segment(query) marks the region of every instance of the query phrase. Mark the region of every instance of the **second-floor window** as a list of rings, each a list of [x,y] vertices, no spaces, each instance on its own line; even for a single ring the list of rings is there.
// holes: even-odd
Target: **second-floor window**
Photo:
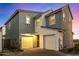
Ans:
[[[26,24],[30,24],[30,17],[26,16]]]
[[[36,26],[40,26],[41,25],[41,21],[39,17],[37,20],[36,18]]]
[[[63,11],[63,18],[65,18],[65,13]]]
[[[49,25],[51,25],[55,24],[56,20],[55,19],[55,15],[51,16],[49,18]]]
[[[65,19],[66,16],[64,12],[63,13],[63,21],[67,21]]]

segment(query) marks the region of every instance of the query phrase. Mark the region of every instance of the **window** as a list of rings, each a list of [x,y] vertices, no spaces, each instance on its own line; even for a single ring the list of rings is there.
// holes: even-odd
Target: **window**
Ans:
[[[63,11],[63,21],[67,21],[65,19],[65,13]]]
[[[51,16],[49,18],[49,24],[51,25],[55,24],[56,20],[55,22],[55,15]]]
[[[65,18],[65,13],[63,11],[63,18]]]
[[[30,17],[27,17],[26,15],[26,24],[30,24]]]
[[[41,25],[41,21],[39,17],[37,20],[36,18],[36,25],[39,26]]]

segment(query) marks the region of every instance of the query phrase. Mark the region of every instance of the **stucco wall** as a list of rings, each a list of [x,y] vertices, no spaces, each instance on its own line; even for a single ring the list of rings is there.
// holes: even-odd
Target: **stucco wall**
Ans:
[[[45,44],[44,39],[44,35],[54,35],[56,36],[52,38],[54,39],[56,44],[55,43],[56,48],[54,49],[59,50],[59,41],[60,35],[58,31],[59,30],[45,28],[37,27],[34,29],[36,30],[36,34],[39,34],[41,38],[40,39],[40,48],[44,48],[44,42]],[[51,39],[50,36],[49,38]]]
[[[59,32],[59,50],[62,50],[63,48],[63,31],[61,32]]]
[[[52,34],[57,34],[58,32],[58,31],[54,29],[44,28],[43,28],[39,26],[35,26],[35,30],[36,34],[41,34],[45,35]]]
[[[39,36],[39,40],[40,44],[39,42],[39,48],[43,48],[43,35],[41,33]]]
[[[62,18],[62,23],[65,30],[64,31],[64,41],[63,39],[64,48],[72,48],[73,46],[73,40],[72,27],[72,20],[68,7],[65,7],[62,9],[65,14],[64,22]]]

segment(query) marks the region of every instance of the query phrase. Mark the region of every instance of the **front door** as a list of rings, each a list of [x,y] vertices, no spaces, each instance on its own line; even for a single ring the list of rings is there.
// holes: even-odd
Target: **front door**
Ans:
[[[37,35],[37,47],[39,47],[39,35]]]

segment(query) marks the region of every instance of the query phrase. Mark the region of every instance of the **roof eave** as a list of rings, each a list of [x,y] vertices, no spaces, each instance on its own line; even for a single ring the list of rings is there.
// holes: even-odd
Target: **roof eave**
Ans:
[[[15,15],[19,13],[19,11],[17,9],[10,17],[6,23],[3,25],[6,25],[10,20],[11,22],[11,20]]]
[[[70,8],[68,3],[67,5],[62,7],[54,11],[47,15],[45,16],[47,17],[58,12],[62,11],[62,8],[66,7],[67,6],[71,15],[72,20],[73,18]]]

